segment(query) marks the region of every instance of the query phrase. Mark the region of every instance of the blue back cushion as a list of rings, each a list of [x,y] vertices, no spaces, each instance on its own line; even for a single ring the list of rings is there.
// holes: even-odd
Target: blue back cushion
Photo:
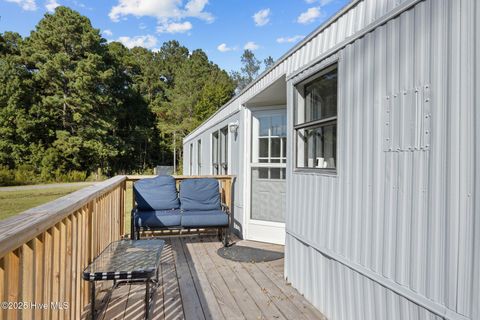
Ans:
[[[198,211],[211,210],[217,210],[221,208],[220,203],[220,197],[219,184],[216,179],[206,178],[199,178],[197,179],[186,179],[180,183],[180,201],[182,210],[194,210]]]
[[[171,176],[159,176],[151,179],[143,179],[136,182],[134,186],[135,199],[139,210],[165,210],[176,209],[180,207],[175,179]]]

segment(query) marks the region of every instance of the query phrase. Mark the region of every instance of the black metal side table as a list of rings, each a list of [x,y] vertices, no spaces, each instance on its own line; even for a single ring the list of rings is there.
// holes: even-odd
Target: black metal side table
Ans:
[[[91,318],[95,320],[95,281],[114,280],[114,288],[121,282],[142,282],[146,284],[145,303],[146,307],[145,318],[148,319],[150,306],[150,283],[158,284],[158,272],[160,264],[160,258],[165,242],[162,240],[151,239],[153,240],[121,240],[113,242],[106,247],[83,272],[83,279],[90,282],[91,298]]]

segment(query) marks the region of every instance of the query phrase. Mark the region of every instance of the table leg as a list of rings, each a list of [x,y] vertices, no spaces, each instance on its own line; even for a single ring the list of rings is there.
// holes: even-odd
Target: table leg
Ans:
[[[95,283],[94,281],[90,281],[90,285],[91,303],[91,319],[94,320],[95,318]]]
[[[150,292],[150,279],[149,277],[146,281],[146,285],[145,302],[145,309],[146,307],[145,314],[145,319],[149,320],[149,309],[150,305],[149,300]]]

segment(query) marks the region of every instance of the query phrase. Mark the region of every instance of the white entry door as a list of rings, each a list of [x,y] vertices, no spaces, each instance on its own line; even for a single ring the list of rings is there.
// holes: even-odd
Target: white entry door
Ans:
[[[285,225],[286,187],[285,183],[286,175],[286,109],[270,110],[252,112],[252,158],[250,164],[250,171],[251,177],[250,212],[247,230],[247,238],[254,240],[272,243],[285,244]]]

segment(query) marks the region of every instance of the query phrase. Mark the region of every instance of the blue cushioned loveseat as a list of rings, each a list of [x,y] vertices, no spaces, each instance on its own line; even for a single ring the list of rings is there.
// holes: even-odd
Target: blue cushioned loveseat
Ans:
[[[141,232],[145,230],[180,229],[194,229],[217,228],[225,246],[229,245],[228,240],[230,221],[229,208],[221,203],[221,195],[219,189],[219,183],[216,179],[208,178],[198,178],[186,179],[181,182],[177,193],[176,180],[171,176],[160,176],[153,178],[139,180],[133,186],[136,205],[132,211],[131,235],[133,239],[139,239]]]

